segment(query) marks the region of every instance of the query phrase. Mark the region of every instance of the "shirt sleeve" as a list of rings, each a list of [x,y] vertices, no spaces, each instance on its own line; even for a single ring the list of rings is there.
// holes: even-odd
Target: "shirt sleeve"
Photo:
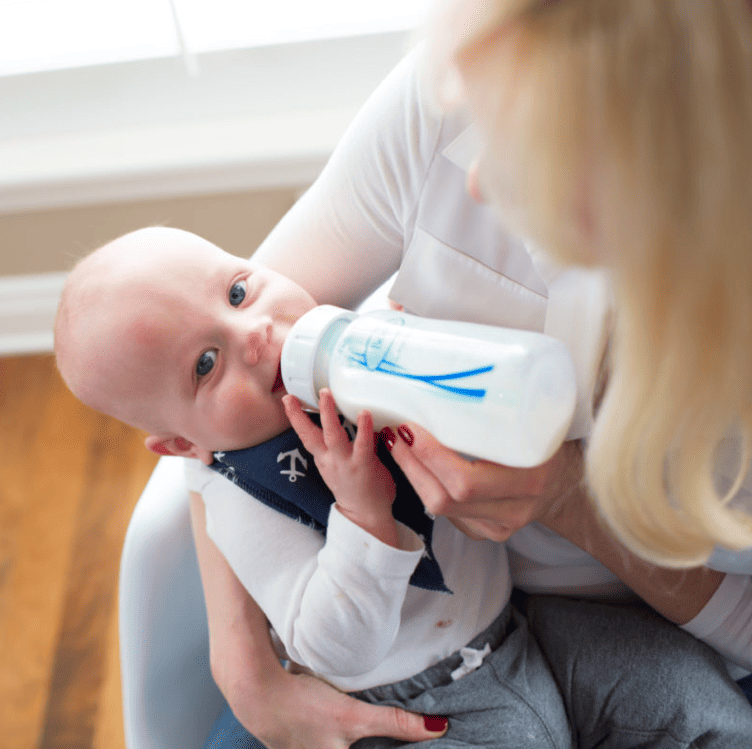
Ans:
[[[745,575],[726,574],[722,583],[700,613],[682,628],[709,644],[725,657],[748,671],[752,671],[752,577]]]
[[[332,507],[326,539],[317,531],[293,520],[258,501],[227,479],[193,461],[189,470],[189,486],[201,494],[206,506],[207,533],[220,550],[246,589],[263,610],[292,660],[324,676],[356,676],[373,670],[384,658],[395,640],[409,580],[424,552],[424,545],[413,531],[398,523],[400,549],[386,545],[353,523]]]
[[[399,269],[405,243],[405,227],[412,223],[425,178],[434,157],[443,119],[424,99],[419,47],[406,56],[370,97],[346,131],[321,175],[275,228],[254,255],[254,259],[292,278],[306,288],[318,302],[353,308]]]

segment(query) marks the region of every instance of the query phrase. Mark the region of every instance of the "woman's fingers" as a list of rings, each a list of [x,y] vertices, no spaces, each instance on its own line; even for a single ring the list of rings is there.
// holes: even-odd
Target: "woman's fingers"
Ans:
[[[450,514],[453,501],[446,489],[438,479],[406,444],[400,440],[390,428],[385,428],[381,433],[381,437],[389,449],[395,461],[417,493],[425,506],[432,514],[439,515]]]
[[[540,467],[529,469],[512,468],[482,460],[471,461],[462,457],[453,450],[441,444],[425,430],[415,424],[409,423],[400,426],[397,431],[400,438],[392,453],[405,471],[401,461],[406,452],[410,453],[412,459],[423,465],[445,489],[453,501],[463,502],[492,497],[517,496],[534,494],[540,482]]]
[[[418,742],[437,738],[445,733],[448,725],[446,718],[410,713],[395,707],[370,705],[338,691],[323,681],[307,675],[293,676],[281,670],[273,672],[270,691],[264,704],[268,709],[259,711],[258,699],[240,701],[233,699],[230,705],[241,723],[271,749],[347,749],[358,739],[373,736],[385,736],[407,742]]]
[[[435,515],[443,515],[449,517],[457,517],[494,518],[498,515],[500,502],[495,495],[491,498],[477,498],[472,501],[456,502],[440,479],[423,463],[407,444],[397,437],[391,429],[384,429],[381,434],[387,446],[392,445],[390,449],[395,461],[413,487],[428,511]],[[459,458],[462,463],[468,462]]]
[[[394,439],[391,454],[421,499],[427,510],[435,515],[495,520],[502,511],[508,515],[509,503],[515,502],[515,498],[505,499],[496,485],[489,481],[489,488],[487,494],[482,494],[472,487],[471,480],[465,472],[475,464],[462,458],[452,451],[436,443],[442,452],[447,451],[447,459],[461,475],[457,477],[449,474],[445,469],[441,471],[448,483],[453,485],[458,494],[462,495],[462,501],[457,501],[445,484],[420,458],[420,453],[414,453],[403,437],[396,437],[393,431],[389,429]],[[382,437],[388,444],[392,441],[383,430]],[[462,487],[459,491],[455,487]]]
[[[399,427],[396,434],[390,429],[391,439],[384,440],[391,445],[392,454],[430,513],[467,521],[457,526],[469,535],[501,540],[544,514],[555,501],[581,479],[581,451],[576,443],[566,443],[547,463],[528,469],[512,468],[481,460],[470,461],[442,445],[418,425],[406,424]]]
[[[443,735],[448,730],[448,719],[444,716],[427,716],[408,712],[396,707],[391,707],[370,705],[361,702],[362,708],[353,706],[353,710],[361,714],[357,716],[348,716],[348,723],[360,723],[355,738],[363,738],[373,736],[385,736],[407,742],[419,742],[437,738]]]
[[[411,452],[440,482],[455,501],[462,502],[491,497],[538,497],[557,494],[580,480],[582,473],[581,447],[575,442],[566,442],[554,456],[544,463],[530,468],[516,468],[481,460],[469,461],[438,442],[429,432],[412,423],[400,426],[397,434],[403,434],[406,428],[412,438]]]

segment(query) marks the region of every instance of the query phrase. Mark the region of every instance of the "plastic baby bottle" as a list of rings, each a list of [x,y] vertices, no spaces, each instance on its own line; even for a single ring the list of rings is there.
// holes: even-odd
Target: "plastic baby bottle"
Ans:
[[[345,417],[354,422],[360,409],[370,410],[377,430],[409,420],[422,426],[443,444],[464,454],[516,467],[530,467],[546,461],[563,442],[575,409],[577,389],[573,363],[564,343],[544,334],[478,324],[428,319],[386,309],[359,314],[326,304],[309,311],[292,326],[281,353],[281,371],[285,388],[305,405],[316,410],[320,388],[330,387],[337,407]]]

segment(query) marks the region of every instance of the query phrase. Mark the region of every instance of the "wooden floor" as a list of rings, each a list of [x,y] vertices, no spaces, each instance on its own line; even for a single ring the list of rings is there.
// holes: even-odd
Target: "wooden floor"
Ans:
[[[0,617],[0,748],[5,749],[118,749],[124,748],[117,641],[117,578],[120,552],[130,514],[158,458],[144,448],[142,435],[79,404],[65,388],[49,356],[0,358]]]

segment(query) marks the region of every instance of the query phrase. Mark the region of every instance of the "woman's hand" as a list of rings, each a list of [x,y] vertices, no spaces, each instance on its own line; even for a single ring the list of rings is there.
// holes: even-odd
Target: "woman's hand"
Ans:
[[[483,461],[467,461],[439,443],[423,429],[409,423],[398,428],[399,439],[392,433],[382,434],[394,457],[413,485],[430,512],[446,516],[461,530],[472,537],[503,541],[528,523],[536,521],[556,532],[597,559],[656,610],[670,620],[680,624],[687,623],[703,609],[723,580],[725,574],[702,567],[676,570],[657,567],[635,556],[614,537],[602,522],[582,480],[583,468],[582,450],[578,442],[566,442],[551,459],[540,466],[528,469],[514,469]]]
[[[350,520],[386,544],[398,547],[397,526],[392,514],[392,507],[395,497],[395,484],[392,476],[376,455],[372,415],[365,410],[358,415],[357,434],[352,442],[339,420],[331,390],[321,389],[319,405],[322,428],[317,427],[302,410],[299,401],[289,394],[283,400],[287,416],[307,451],[313,456],[321,476],[334,495],[338,510]]]
[[[313,676],[289,674],[277,663],[274,670],[266,672],[263,679],[244,686],[242,682],[236,682],[234,688],[226,689],[219,685],[238,720],[269,749],[346,749],[361,738],[372,736],[386,736],[409,742],[418,742],[437,738],[446,731],[447,721],[441,718],[428,718],[393,707],[374,706],[348,696]],[[428,730],[426,725],[441,726],[441,730],[434,732]],[[247,671],[247,666],[239,659],[236,664]]]
[[[545,519],[548,514],[557,512],[559,506],[581,482],[583,471],[582,449],[579,442],[567,442],[544,464],[531,468],[511,468],[483,460],[469,461],[436,441],[429,433],[410,422],[399,427],[396,434],[387,428],[381,433],[394,458],[412,484],[428,510],[435,515],[445,515],[461,530],[472,537],[504,541],[515,532],[532,521]]]

